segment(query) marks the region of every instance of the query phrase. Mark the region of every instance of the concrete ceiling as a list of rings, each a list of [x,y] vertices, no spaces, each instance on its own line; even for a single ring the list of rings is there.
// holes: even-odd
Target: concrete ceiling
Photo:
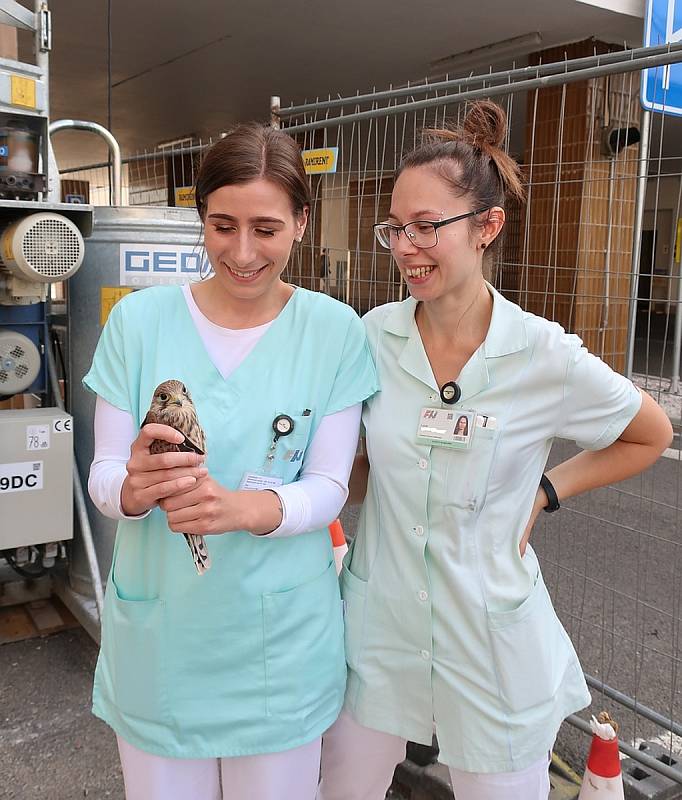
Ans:
[[[350,0],[332,3],[328,0],[226,0],[166,0],[162,3],[127,0],[112,0],[112,129],[126,154],[187,134],[213,135],[237,120],[268,117],[270,95],[281,95],[283,105],[333,93],[347,94],[424,77],[432,60],[536,31],[542,35],[542,48],[590,37],[635,45],[641,44],[643,20],[637,16],[608,10],[623,1],[631,8],[634,0],[611,0],[594,3],[575,0],[477,0],[473,3],[454,0]],[[54,36],[51,60],[51,118],[81,118],[107,124],[107,3],[103,0],[51,0]],[[101,160],[106,152],[95,137],[81,133],[62,133],[54,141],[60,167],[85,164]]]

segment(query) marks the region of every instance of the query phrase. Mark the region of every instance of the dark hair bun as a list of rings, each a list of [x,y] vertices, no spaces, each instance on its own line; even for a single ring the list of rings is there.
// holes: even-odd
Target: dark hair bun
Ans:
[[[489,153],[494,148],[500,148],[504,141],[507,129],[506,115],[503,109],[491,101],[483,100],[474,102],[468,105],[466,115],[462,123],[440,129],[428,129],[423,132],[423,141],[428,142],[438,142],[459,141]]]
[[[476,101],[468,107],[465,119],[461,127],[463,138],[471,144],[482,149],[486,147],[500,147],[504,141],[507,129],[506,115],[500,106],[490,101]]]
[[[502,149],[507,131],[507,118],[504,109],[490,100],[481,100],[468,105],[464,121],[456,125],[422,131],[422,145],[404,157],[399,172],[406,168],[438,163],[441,171],[450,163],[457,166],[457,171],[449,174],[448,179],[458,194],[472,194],[477,206],[489,208],[504,203],[505,194],[520,202],[525,195],[522,183],[522,173],[516,161]]]

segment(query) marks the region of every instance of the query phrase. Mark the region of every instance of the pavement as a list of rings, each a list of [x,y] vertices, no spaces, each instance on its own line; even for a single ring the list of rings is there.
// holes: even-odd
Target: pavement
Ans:
[[[0,799],[5,800],[80,800],[84,798],[122,800],[124,796],[115,740],[110,730],[90,713],[90,693],[98,648],[83,629],[78,628],[47,636],[0,646],[0,784]]]
[[[90,692],[98,647],[81,628],[0,646],[0,660],[2,721],[0,725],[0,800],[80,800],[84,798],[124,800],[123,785],[114,737],[109,728],[90,713]],[[389,795],[392,800],[449,800],[452,796],[446,768],[436,763],[423,768],[406,761],[397,771],[394,786]],[[551,800],[570,800],[577,796],[577,786],[553,774]]]

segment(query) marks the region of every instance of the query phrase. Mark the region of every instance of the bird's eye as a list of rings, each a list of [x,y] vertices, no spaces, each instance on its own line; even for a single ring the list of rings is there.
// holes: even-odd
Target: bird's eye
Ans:
[[[185,386],[183,384],[182,388],[182,392],[186,395],[187,395],[187,390]]]
[[[161,392],[158,396],[159,398],[162,402],[166,402],[168,400],[169,396],[165,392]]]

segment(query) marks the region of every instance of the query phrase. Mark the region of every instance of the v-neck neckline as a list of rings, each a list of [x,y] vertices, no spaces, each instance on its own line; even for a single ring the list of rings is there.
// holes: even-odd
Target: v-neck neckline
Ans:
[[[276,317],[270,322],[269,326],[245,358],[235,368],[230,374],[224,377],[212,359],[201,336],[194,320],[182,287],[178,285],[176,297],[180,300],[185,321],[191,329],[192,334],[205,362],[209,364],[215,376],[221,383],[226,385],[237,382],[245,364],[251,364],[267,346],[267,341],[274,336],[272,332],[280,327],[281,321],[292,313],[294,307],[298,301],[297,297],[303,290],[299,287],[293,286],[294,290]],[[203,313],[200,308],[197,303],[198,312]]]
[[[437,381],[422,338],[416,319],[416,314],[413,313],[408,337],[399,357],[398,362],[401,367],[411,374],[436,393],[440,393],[440,387]],[[458,405],[477,394],[489,384],[489,375],[487,367],[484,345],[485,339],[472,354],[460,371],[459,375],[453,378],[460,386],[462,393]]]

